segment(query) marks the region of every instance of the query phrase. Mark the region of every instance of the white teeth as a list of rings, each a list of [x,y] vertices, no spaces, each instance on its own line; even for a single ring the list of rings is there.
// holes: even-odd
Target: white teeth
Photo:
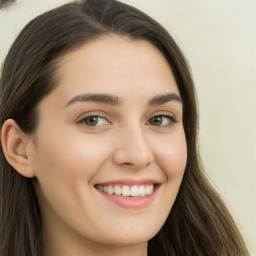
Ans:
[[[128,186],[126,185],[125,184],[122,188],[122,195],[127,197],[130,196],[131,192],[130,194],[130,190]]]
[[[119,185],[115,185],[114,190],[114,194],[117,195],[121,195],[122,191],[120,186]]]
[[[140,185],[139,188],[139,192],[140,196],[145,196],[146,195],[145,191],[145,187],[142,185]]]
[[[107,188],[107,193],[111,195],[114,193],[113,187],[109,185]]]
[[[145,195],[151,195],[153,193],[154,189],[154,185],[152,184],[153,185],[146,186],[145,193]]]
[[[153,192],[153,186],[147,186],[145,191],[146,195],[151,195]]]
[[[154,190],[154,186],[153,184],[149,185],[135,185],[131,186],[125,185],[121,185],[115,184],[117,185],[111,185],[105,186],[101,185],[97,185],[97,187],[99,190],[109,194],[110,195],[114,194],[119,196],[121,195],[127,197],[143,197],[148,196],[152,194]]]
[[[135,196],[133,197],[138,196],[139,196],[139,187],[135,185],[131,187],[131,196]]]

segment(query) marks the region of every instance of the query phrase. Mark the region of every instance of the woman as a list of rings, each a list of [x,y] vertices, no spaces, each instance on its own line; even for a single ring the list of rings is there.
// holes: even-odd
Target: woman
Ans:
[[[133,7],[111,0],[89,0],[67,4],[37,17],[26,26],[15,41],[5,60],[1,80],[0,113],[2,150],[1,155],[1,210],[0,255],[149,255],[212,255],[249,255],[246,246],[231,216],[221,200],[204,175],[197,150],[197,111],[194,87],[185,59],[173,39],[157,22]]]

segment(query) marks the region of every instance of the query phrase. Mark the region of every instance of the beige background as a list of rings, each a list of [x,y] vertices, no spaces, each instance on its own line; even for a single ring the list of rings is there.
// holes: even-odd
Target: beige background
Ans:
[[[202,156],[209,178],[227,202],[231,211],[238,222],[248,242],[252,253],[256,253],[256,1],[250,0],[135,0],[123,0],[141,9],[155,18],[166,27],[183,50],[190,64],[197,89],[200,107],[200,145]],[[11,43],[21,28],[33,17],[53,7],[70,1],[66,0],[53,1],[49,0],[20,0],[14,5],[0,11],[0,61],[3,59]]]

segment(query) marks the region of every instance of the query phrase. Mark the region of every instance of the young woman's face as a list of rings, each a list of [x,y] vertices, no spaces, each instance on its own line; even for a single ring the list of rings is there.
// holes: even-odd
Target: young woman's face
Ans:
[[[132,245],[145,243],[157,233],[164,223],[173,205],[181,183],[186,163],[187,151],[182,119],[182,105],[178,89],[170,67],[160,51],[146,41],[134,41],[118,38],[108,38],[92,41],[63,57],[60,63],[57,88],[40,102],[39,107],[39,123],[33,139],[35,140],[32,163],[37,179],[35,184],[41,209],[46,242],[74,243],[78,241],[88,244]]]

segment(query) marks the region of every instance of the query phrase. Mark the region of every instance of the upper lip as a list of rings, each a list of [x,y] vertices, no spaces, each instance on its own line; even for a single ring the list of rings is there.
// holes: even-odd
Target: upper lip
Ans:
[[[122,185],[147,185],[154,184],[158,184],[162,183],[157,180],[153,179],[121,179],[119,180],[114,180],[105,182],[101,182],[94,185],[103,185],[103,186],[119,184]]]

